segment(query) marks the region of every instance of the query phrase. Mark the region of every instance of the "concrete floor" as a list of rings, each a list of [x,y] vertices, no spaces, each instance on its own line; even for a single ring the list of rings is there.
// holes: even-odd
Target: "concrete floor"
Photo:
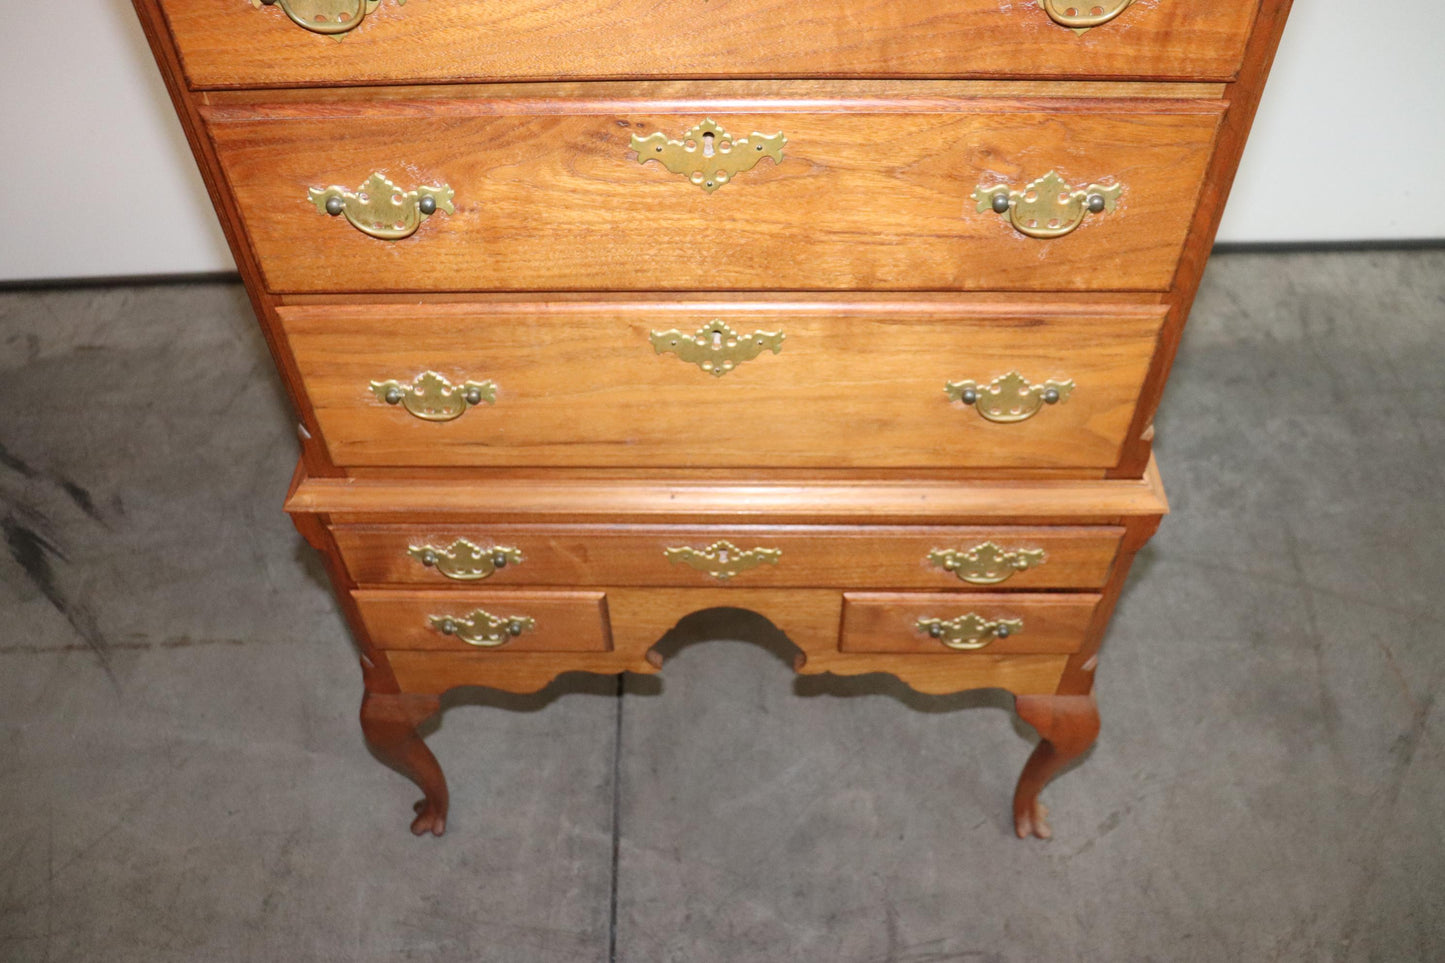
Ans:
[[[1098,674],[1105,730],[1091,757],[1048,790],[1057,838],[1045,844],[1012,839],[1007,804],[1030,738],[994,692],[933,699],[873,680],[794,679],[783,642],[761,621],[704,619],[676,639],[662,683],[570,677],[539,698],[460,693],[430,741],[452,780],[454,807],[445,839],[414,839],[404,827],[415,789],[367,755],[355,721],[360,681],[349,642],[315,560],[279,509],[296,450],[285,403],[240,288],[207,284],[0,293],[0,510],[7,549],[0,560],[0,961],[585,961],[907,963],[1102,960],[1439,960],[1445,957],[1445,729],[1434,704],[1445,673],[1445,253],[1221,255],[1212,263],[1160,421],[1158,450],[1175,511],[1137,566]]]

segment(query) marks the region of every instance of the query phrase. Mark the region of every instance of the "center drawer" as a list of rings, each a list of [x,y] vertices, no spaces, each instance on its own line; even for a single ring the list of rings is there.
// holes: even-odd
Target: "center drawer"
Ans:
[[[493,303],[452,305],[283,307],[278,311],[331,458],[341,466],[977,468],[1000,467],[1103,469],[1118,463],[1166,310],[1161,306],[1015,305],[921,302],[898,303]]]
[[[441,525],[416,523],[400,525],[336,525],[331,531],[353,581],[364,586],[395,585],[503,589],[509,586],[598,586],[916,588],[939,590],[1025,589],[1086,589],[1103,587],[1111,571],[1124,529],[1112,526],[837,526],[735,525],[708,527],[609,524],[560,526],[503,524]]]
[[[236,102],[203,108],[206,124],[269,288],[273,292],[915,290],[954,291],[1167,291],[1185,243],[1224,107],[1219,99],[993,99],[968,95],[968,85],[857,85],[824,92],[811,85],[780,83],[727,96],[728,84],[682,85],[605,98],[580,96],[575,87],[550,87],[404,92],[397,99]],[[378,240],[351,221],[394,238]]]

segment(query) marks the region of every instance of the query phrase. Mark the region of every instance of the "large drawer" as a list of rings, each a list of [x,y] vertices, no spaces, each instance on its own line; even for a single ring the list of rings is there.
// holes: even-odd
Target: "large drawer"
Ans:
[[[835,95],[822,96],[815,85],[743,86],[730,97],[726,84],[682,85],[608,99],[574,97],[571,87],[511,88],[467,97],[353,101],[348,98],[205,108],[209,130],[268,286],[275,293],[410,292],[410,291],[684,291],[803,290],[1167,291],[1185,243],[1221,116],[1222,103],[1213,99],[1012,101],[965,96],[966,84],[840,85]],[[344,216],[327,217],[310,193],[335,189],[403,199],[414,188],[450,187],[454,213],[440,207],[404,240],[378,240],[353,227]],[[1022,193],[1052,174],[1079,198],[1112,196],[1107,210],[1063,219],[1077,230],[1048,239],[1026,236],[988,206],[996,191]],[[735,148],[758,163],[721,185],[641,162],[633,138],[659,134],[717,156],[730,155],[728,136],[751,141]],[[756,135],[782,134],[787,139],[777,163]],[[638,144],[645,161],[658,145]],[[708,119],[720,133],[695,130]]]
[[[1110,526],[1076,527],[751,526],[541,525],[336,525],[331,532],[353,580],[364,585],[408,583],[432,586],[606,585],[970,589],[1089,589],[1105,585],[1124,529]]]
[[[797,467],[1104,469],[1118,463],[1166,310],[1161,306],[1013,305],[927,301],[876,303],[507,303],[285,307],[279,313],[332,461],[342,466]],[[1032,403],[1027,420],[1001,421],[988,399],[1014,373],[1044,393],[1049,383],[1066,389],[1055,404]],[[428,371],[457,391],[470,382],[487,395],[449,421],[431,421],[415,415],[447,408],[427,401]],[[769,344],[722,375],[707,372],[716,322],[745,342]],[[965,381],[976,382],[974,405],[964,404]],[[387,404],[386,383],[403,403]]]
[[[423,0],[403,5],[397,0],[381,0],[340,43],[290,22],[281,3],[264,8],[238,0],[159,0],[177,41],[188,78],[197,87],[256,86],[321,86],[336,83],[419,83],[455,80],[520,80],[690,77],[998,77],[1230,79],[1237,71],[1258,0],[1136,1],[1110,22],[1081,34],[1053,20],[1041,4],[1027,0],[953,0],[945,5],[926,0],[718,0],[707,3],[647,0]],[[299,17],[319,5],[313,0],[287,0]],[[1054,10],[1066,13],[1071,4],[1055,0]]]

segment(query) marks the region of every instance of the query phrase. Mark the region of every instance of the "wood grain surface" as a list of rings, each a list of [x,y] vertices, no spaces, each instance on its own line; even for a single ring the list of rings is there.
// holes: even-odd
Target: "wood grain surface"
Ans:
[[[345,100],[205,108],[209,131],[271,291],[281,293],[433,291],[868,290],[1164,291],[1170,285],[1213,146],[1221,108],[1216,100],[1009,101],[947,96],[872,96],[861,82],[852,102],[809,102],[807,85],[779,84],[772,98],[732,99],[723,84],[695,86],[693,96],[676,101],[597,102],[574,96],[485,97],[359,103]],[[781,164],[767,158],[711,194],[653,162],[639,163],[630,137],[661,132],[674,139],[708,117],[736,136],[783,132],[788,139]],[[1005,183],[1020,189],[1051,170],[1078,187],[1098,182],[1124,186],[1117,210],[1087,217],[1074,233],[1052,240],[1027,239],[993,211],[976,212],[975,189]],[[307,199],[310,188],[358,187],[375,171],[406,189],[443,182],[455,190],[456,213],[432,215],[405,241],[378,241],[321,212]]]
[[[1087,593],[1033,594],[992,592],[969,595],[918,593],[845,593],[840,649],[845,652],[951,654],[964,659],[980,653],[995,654],[1031,653],[1036,654],[1069,653],[1079,649],[1101,596]],[[1023,627],[1006,638],[991,640],[984,649],[957,652],[917,628],[918,619],[950,620],[971,613],[988,620],[1021,619]]]
[[[293,26],[278,7],[255,9],[244,0],[161,0],[191,83],[199,87],[301,85],[512,79],[772,76],[777,77],[1119,77],[1229,80],[1237,70],[1257,0],[1139,0],[1114,22],[1080,36],[1052,22],[1034,0],[849,0],[711,0],[705,4],[675,0],[416,0],[405,5],[386,0],[341,42]]]
[[[303,376],[330,457],[337,465],[647,467],[1106,468],[1117,463],[1166,310],[1156,307],[1014,309],[993,305],[711,305],[536,305],[292,308],[277,311]],[[1072,396],[1017,424],[998,424],[948,397],[945,384],[966,379],[987,382],[1016,370],[1032,382],[1073,380]],[[436,371],[454,382],[491,380],[496,384],[496,403],[473,407],[451,422],[425,422],[375,397],[370,383],[394,379],[408,385],[424,371]],[[719,378],[652,345],[653,332],[693,334],[712,320],[722,320],[738,333],[783,332],[780,353],[765,351]]]
[[[955,481],[858,479],[847,475],[802,481],[710,480],[705,472],[688,479],[656,479],[643,472],[597,480],[559,478],[555,474],[434,479],[416,475],[401,479],[305,477],[292,488],[284,507],[294,514],[323,514],[334,524],[582,523],[739,524],[899,524],[944,525],[976,524],[1115,525],[1131,518],[1157,519],[1169,510],[1155,462],[1151,461],[1141,479],[960,479]]]
[[[446,586],[570,585],[799,587],[976,589],[928,559],[933,550],[968,551],[988,541],[1007,551],[1043,550],[1044,561],[1012,575],[997,588],[1098,588],[1106,581],[1124,530],[1114,527],[1008,528],[1004,527],[796,526],[554,526],[483,524],[472,526],[336,526],[331,531],[353,580],[362,585],[399,584]],[[435,567],[426,567],[407,553],[410,546],[450,547],[459,537],[488,550],[501,546],[517,549],[523,556],[479,582],[450,580]],[[745,551],[757,547],[777,549],[782,553],[776,564],[761,564],[724,582],[664,556],[665,549],[686,546],[702,549],[722,539]]]

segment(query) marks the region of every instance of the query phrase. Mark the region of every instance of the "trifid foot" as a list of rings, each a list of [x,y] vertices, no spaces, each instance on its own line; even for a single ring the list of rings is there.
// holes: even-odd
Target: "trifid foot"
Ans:
[[[417,802],[414,806],[414,810],[417,814],[411,825],[411,831],[419,837],[429,832],[436,837],[444,834],[446,821],[446,806],[424,799]]]

